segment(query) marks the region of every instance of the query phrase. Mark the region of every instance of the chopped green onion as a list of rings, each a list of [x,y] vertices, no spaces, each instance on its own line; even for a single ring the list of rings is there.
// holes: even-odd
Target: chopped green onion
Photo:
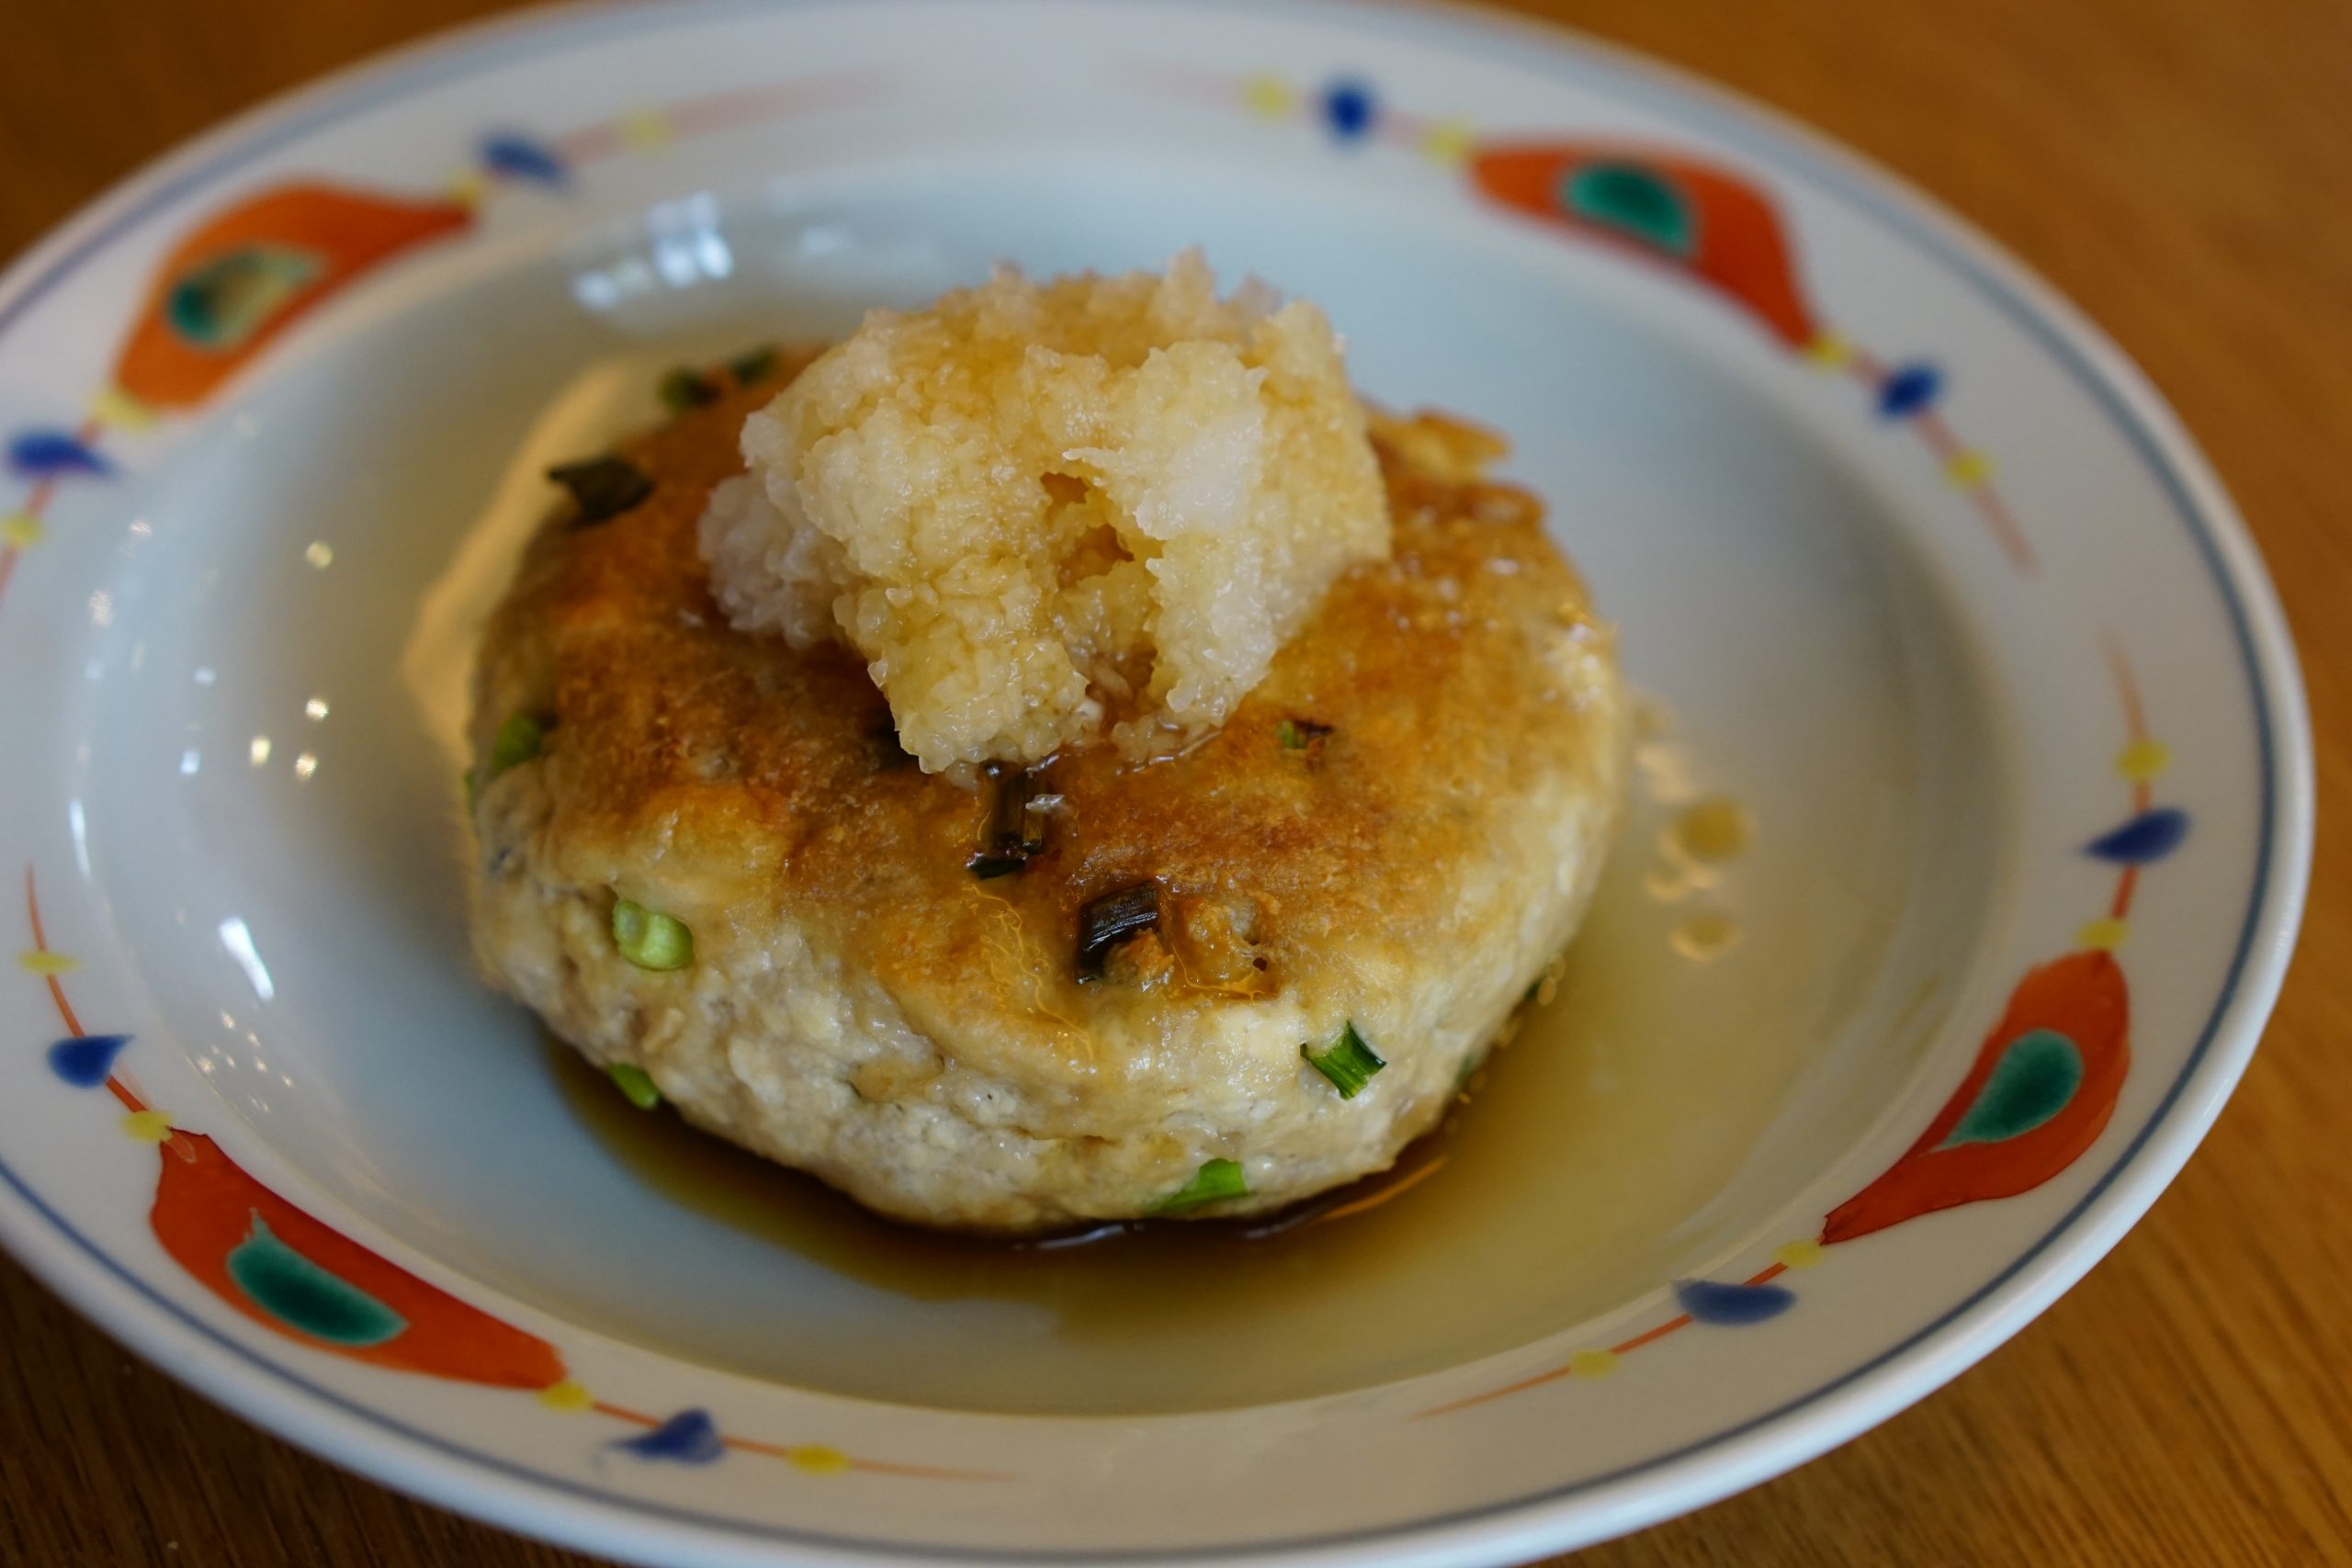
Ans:
[[[581,525],[593,525],[627,513],[644,501],[655,489],[653,479],[626,459],[607,456],[559,465],[547,469],[547,477],[566,488],[579,509]]]
[[[680,413],[714,401],[720,396],[721,389],[711,379],[691,367],[677,367],[665,373],[658,383],[657,391],[662,405],[672,412]]]
[[[728,368],[739,385],[746,386],[765,378],[775,371],[779,358],[778,351],[774,344],[763,344],[746,352],[729,362]]]
[[[609,1076],[626,1098],[640,1111],[652,1111],[661,1104],[662,1097],[653,1081],[646,1072],[633,1065],[616,1062],[608,1068]]]
[[[1386,1064],[1367,1044],[1351,1020],[1345,1023],[1336,1041],[1320,1053],[1306,1045],[1301,1047],[1301,1055],[1331,1083],[1343,1100],[1352,1099]]]
[[[543,746],[547,727],[528,714],[519,712],[509,716],[502,724],[493,738],[489,762],[489,776],[494,779],[508,770],[537,758]]]
[[[613,936],[623,956],[639,968],[659,971],[682,969],[694,960],[693,938],[689,928],[675,919],[625,898],[616,902],[612,918]]]
[[[1078,979],[1082,984],[1103,980],[1107,963],[1111,951],[1135,934],[1156,926],[1159,919],[1159,899],[1158,884],[1148,881],[1135,886],[1095,898],[1081,908],[1076,961]]]
[[[1203,1164],[1183,1187],[1149,1209],[1151,1214],[1164,1216],[1185,1212],[1204,1204],[1250,1195],[1245,1171],[1238,1162],[1226,1158],[1214,1158]]]
[[[989,811],[982,825],[978,846],[967,867],[983,881],[1022,870],[1029,858],[1042,852],[1046,846],[1046,818],[1033,802],[1034,773],[1009,764],[991,762],[983,769],[992,792]]]
[[[1310,720],[1283,718],[1275,727],[1276,737],[1281,749],[1286,751],[1309,751],[1332,732],[1333,727]]]

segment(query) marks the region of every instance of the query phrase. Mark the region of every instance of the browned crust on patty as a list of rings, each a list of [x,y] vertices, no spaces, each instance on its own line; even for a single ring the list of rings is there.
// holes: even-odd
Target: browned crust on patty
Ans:
[[[533,854],[581,887],[604,886],[688,921],[703,958],[760,941],[779,917],[831,935],[844,962],[871,971],[915,1026],[975,1069],[1079,1090],[1090,1078],[1180,1073],[1202,1013],[1292,987],[1342,998],[1351,964],[1376,954],[1426,954],[1475,937],[1457,918],[1460,867],[1504,841],[1498,823],[1512,801],[1614,745],[1613,724],[1582,712],[1561,648],[1607,647],[1582,585],[1544,536],[1534,498],[1502,485],[1455,482],[1380,446],[1395,515],[1395,558],[1347,574],[1220,731],[1176,758],[1136,767],[1102,743],[1055,758],[1038,786],[1064,797],[1044,851],[1017,874],[982,882],[967,869],[985,800],[960,784],[919,772],[888,738],[888,708],[854,653],[832,646],[806,652],[731,630],[712,601],[695,526],[711,486],[742,469],[735,437],[744,416],[777,390],[773,383],[691,412],[620,448],[658,482],[651,498],[618,518],[582,527],[560,513],[537,538],[485,639],[474,731],[477,757],[513,711],[553,717],[539,761],[552,807]],[[1071,963],[1082,905],[1148,878],[1162,887],[1172,955],[1136,952],[1116,984],[1080,986]],[[1329,727],[1306,750],[1283,748],[1283,719]]]

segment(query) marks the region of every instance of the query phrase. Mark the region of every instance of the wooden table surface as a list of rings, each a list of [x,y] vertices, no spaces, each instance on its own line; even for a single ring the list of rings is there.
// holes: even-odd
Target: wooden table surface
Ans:
[[[2097,316],[2170,397],[2233,487],[2274,570],[2300,639],[2316,718],[2322,800],[2319,864],[2300,956],[2261,1053],[2201,1154],[2113,1257],[2033,1326],[1951,1388],[1827,1458],[1713,1508],[1582,1555],[1588,1568],[1649,1564],[2352,1563],[2352,1070],[2328,1055],[2352,1038],[2352,994],[2331,984],[2336,961],[2352,957],[2352,891],[2331,875],[2352,752],[2352,6],[2342,0],[1991,0],[1967,8],[1873,0],[1534,0],[1528,7],[1681,64],[1807,119],[1907,176],[1991,231]],[[247,1427],[129,1356],[0,1259],[0,1563],[573,1567],[585,1562],[390,1495]],[[471,0],[11,0],[0,33],[0,254],[12,254],[136,164],[230,112],[361,54],[494,6]]]

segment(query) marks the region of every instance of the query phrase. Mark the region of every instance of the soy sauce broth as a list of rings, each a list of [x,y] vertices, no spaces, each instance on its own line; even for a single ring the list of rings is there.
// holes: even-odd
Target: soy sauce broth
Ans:
[[[1416,1374],[1540,1337],[1636,1297],[1671,1276],[1804,1064],[1804,1034],[1787,1018],[1823,1000],[1812,985],[1791,985],[1819,930],[1758,930],[1703,959],[1679,953],[1672,937],[1690,900],[1658,897],[1647,845],[1668,828],[1670,813],[1640,801],[1551,1002],[1527,1005],[1440,1128],[1408,1150],[1395,1169],[1276,1214],[1248,1221],[1155,1222],[1023,1243],[956,1236],[883,1221],[820,1183],[694,1131],[668,1110],[637,1111],[600,1073],[551,1042],[551,1068],[571,1110],[612,1158],[684,1213],[874,1292],[878,1314],[906,1314],[922,1330],[833,1340],[822,1380],[831,1390],[922,1404],[1027,1412],[1100,1413],[1198,1409],[1328,1393]],[[778,1334],[791,1334],[791,1302],[778,1302]]]

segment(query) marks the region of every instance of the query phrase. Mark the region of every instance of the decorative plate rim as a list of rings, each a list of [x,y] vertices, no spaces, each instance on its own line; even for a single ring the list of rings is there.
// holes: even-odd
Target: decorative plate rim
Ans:
[[[1594,64],[1683,116],[1761,144],[1953,276],[2021,327],[2099,405],[2158,480],[2212,576],[2249,680],[2262,776],[2254,887],[2218,1000],[2179,1071],[2138,1130],[2067,1213],[1969,1297],[1894,1346],[1781,1406],[1668,1454],[1530,1495],[1392,1526],[1267,1542],[1165,1551],[1053,1551],[910,1547],[750,1525],[644,1500],[623,1501],[416,1429],[219,1333],[85,1237],[0,1161],[0,1236],[19,1259],[107,1331],[209,1396],[287,1439],[411,1495],[592,1551],[664,1561],[689,1548],[704,1562],[770,1561],[780,1547],[808,1561],[848,1562],[1331,1561],[1440,1562],[1549,1551],[1569,1536],[1599,1540],[1715,1500],[1814,1458],[1960,1374],[2077,1281],[2150,1207],[2205,1135],[2249,1059],[2284,978],[2309,885],[2315,798],[2312,738],[2301,675],[2283,612],[2243,520],[2201,452],[2146,377],[2083,312],[1965,220],[1823,133],[1702,78],[1565,28],[1438,0],[1147,0],[1158,7],[1276,14],[1434,39],[1476,53],[1507,50],[1519,65]],[[299,135],[448,78],[448,64],[487,68],[550,37],[654,14],[641,0],[577,1],[454,28],[356,63],[263,102],[141,167],[38,241],[0,275],[0,334],[133,221]],[[695,0],[700,14],[844,9],[855,0]]]

